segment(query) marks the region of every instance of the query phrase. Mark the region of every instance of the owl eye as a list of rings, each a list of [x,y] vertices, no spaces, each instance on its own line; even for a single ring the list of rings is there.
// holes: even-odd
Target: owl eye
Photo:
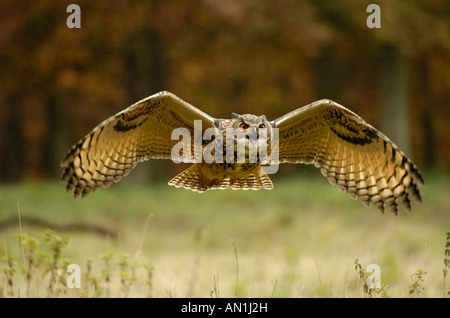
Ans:
[[[263,123],[259,125],[259,128],[263,130],[267,129],[266,128],[266,125]]]
[[[242,122],[239,126],[239,127],[241,130],[245,130],[250,126],[248,124]]]

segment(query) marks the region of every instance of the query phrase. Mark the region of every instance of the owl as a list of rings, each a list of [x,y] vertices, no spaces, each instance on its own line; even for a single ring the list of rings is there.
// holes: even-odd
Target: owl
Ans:
[[[269,175],[276,172],[280,163],[305,164],[314,164],[329,181],[354,199],[358,199],[368,206],[373,206],[383,212],[387,209],[397,214],[398,206],[411,210],[411,198],[421,203],[419,187],[425,184],[419,170],[391,140],[352,111],[330,100],[324,99],[316,101],[271,121],[264,116],[231,114],[231,119],[220,119],[214,118],[169,92],[163,91],[143,99],[102,122],[71,148],[61,163],[63,170],[61,181],[67,184],[67,191],[74,191],[74,196],[85,196],[91,192],[106,187],[122,179],[140,162],[152,159],[170,159],[177,163],[181,162],[192,163],[189,167],[171,179],[169,185],[202,193],[211,189],[270,189],[274,187]]]

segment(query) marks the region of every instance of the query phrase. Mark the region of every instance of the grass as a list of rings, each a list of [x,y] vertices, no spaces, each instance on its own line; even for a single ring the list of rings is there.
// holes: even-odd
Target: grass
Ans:
[[[139,185],[131,176],[109,188],[76,200],[64,191],[64,186],[54,183],[4,185],[0,187],[0,221],[16,217],[18,222],[0,230],[0,269],[0,295],[6,297],[268,297],[447,297],[450,287],[448,279],[450,240],[446,234],[450,229],[449,175],[425,173],[426,187],[422,188],[423,203],[413,205],[413,212],[400,211],[398,217],[388,212],[384,215],[353,200],[330,184],[316,170],[301,169],[294,177],[274,176],[275,189],[271,191],[211,191],[201,194],[167,186],[163,180],[150,186]],[[46,230],[45,225],[25,222],[28,217],[44,219],[55,227],[74,223],[100,226],[117,235],[100,234],[78,227]],[[82,288],[66,290],[67,264],[79,264],[81,272]],[[369,272],[364,271],[370,263],[378,265],[381,271],[381,291],[364,288]],[[18,209],[23,220],[19,226]],[[355,270],[355,259],[360,266]]]

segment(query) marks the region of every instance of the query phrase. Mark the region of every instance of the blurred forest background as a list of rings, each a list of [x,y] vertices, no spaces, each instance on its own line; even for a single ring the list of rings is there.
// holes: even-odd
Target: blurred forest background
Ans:
[[[162,90],[168,90],[215,117],[229,117],[231,112],[263,114],[274,119],[296,108],[322,98],[332,99],[353,110],[396,142],[422,169],[432,168],[449,169],[450,162],[450,2],[446,0],[373,1],[351,0],[344,1],[290,0],[265,1],[215,0],[113,1],[109,0],[75,1],[81,7],[81,29],[71,29],[66,26],[67,6],[74,1],[23,1],[1,0],[0,12],[0,182],[35,181],[58,178],[60,173],[59,162],[73,144],[103,120],[141,99]],[[381,28],[368,29],[366,21],[371,13],[366,11],[371,2],[381,7]],[[159,165],[148,165],[149,172]]]

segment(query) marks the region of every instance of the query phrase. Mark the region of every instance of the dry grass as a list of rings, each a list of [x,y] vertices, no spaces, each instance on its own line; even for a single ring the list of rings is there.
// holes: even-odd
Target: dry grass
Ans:
[[[442,297],[448,295],[449,246],[450,206],[446,191],[450,185],[450,180],[446,175],[425,176],[427,185],[423,190],[423,205],[413,205],[413,213],[401,211],[398,216],[390,214],[383,215],[350,199],[321,178],[306,172],[296,179],[276,178],[274,191],[212,191],[201,195],[189,191],[167,187],[163,181],[152,187],[139,187],[131,180],[93,194],[82,200],[74,200],[58,185],[51,184],[2,186],[1,214],[5,219],[17,214],[18,201],[22,217],[31,216],[49,220],[55,224],[85,223],[100,225],[117,233],[117,237],[79,231],[46,234],[41,226],[23,223],[20,241],[15,235],[20,232],[19,223],[0,232],[2,244],[1,255],[0,295],[4,297],[282,297]],[[382,290],[369,293],[363,287],[368,274],[363,271],[370,264],[380,265]],[[64,291],[68,263],[80,264],[83,288]],[[360,265],[359,271],[355,271],[355,258]]]

